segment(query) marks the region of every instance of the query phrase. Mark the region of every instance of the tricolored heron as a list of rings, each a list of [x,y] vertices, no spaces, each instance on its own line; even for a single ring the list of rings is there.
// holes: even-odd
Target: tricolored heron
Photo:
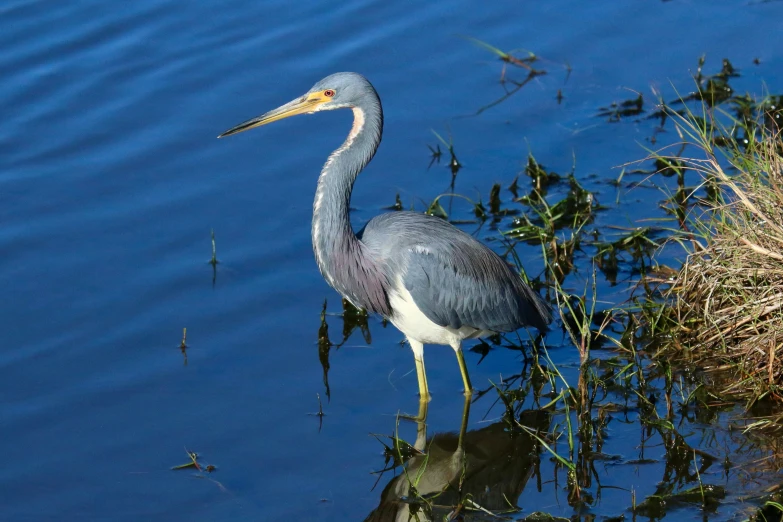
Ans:
[[[472,388],[461,348],[462,341],[501,332],[511,332],[523,326],[532,326],[544,331],[552,318],[546,304],[498,255],[473,237],[439,218],[420,213],[401,211],[380,215],[370,220],[358,234],[354,233],[348,216],[351,193],[356,178],[373,157],[381,141],[383,117],[380,99],[368,80],[356,73],[335,73],[318,82],[305,94],[267,113],[238,125],[218,136],[224,137],[299,114],[346,108],[353,109],[354,122],[345,142],[329,156],[320,173],[313,207],[312,240],[317,264],[326,282],[355,306],[388,319],[406,336],[414,355],[420,396],[425,401],[430,399],[424,364],[423,344],[450,345],[456,353],[466,394],[471,394]]]

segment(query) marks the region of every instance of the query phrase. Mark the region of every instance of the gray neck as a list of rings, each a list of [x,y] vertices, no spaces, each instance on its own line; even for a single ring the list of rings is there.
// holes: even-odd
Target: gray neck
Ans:
[[[320,271],[328,283],[356,306],[387,317],[391,314],[387,296],[388,282],[383,272],[354,233],[350,223],[349,208],[352,189],[357,176],[373,157],[381,140],[383,121],[381,105],[377,98],[354,108],[354,124],[345,142],[332,153],[322,169],[318,182],[314,203],[312,227],[312,238],[315,255]]]

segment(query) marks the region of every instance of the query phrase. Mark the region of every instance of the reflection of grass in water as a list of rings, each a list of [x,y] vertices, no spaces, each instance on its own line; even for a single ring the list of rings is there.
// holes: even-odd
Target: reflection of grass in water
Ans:
[[[366,311],[356,308],[347,299],[342,299],[342,314],[328,314],[327,309],[327,302],[325,298],[320,314],[320,319],[318,333],[318,348],[319,358],[323,371],[323,381],[327,401],[331,400],[331,395],[328,377],[328,373],[330,369],[329,355],[332,348],[338,349],[343,346],[357,329],[361,332],[364,340],[367,344],[371,344],[372,340],[368,322],[369,315]],[[327,319],[328,315],[340,315],[343,324],[342,339],[337,345],[331,342],[329,335],[329,325]],[[320,395],[319,397],[319,412],[320,408]]]

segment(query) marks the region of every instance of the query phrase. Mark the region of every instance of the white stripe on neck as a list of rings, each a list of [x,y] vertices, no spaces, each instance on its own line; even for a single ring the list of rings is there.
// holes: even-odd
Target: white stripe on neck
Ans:
[[[324,194],[325,181],[329,170],[335,160],[346,150],[351,146],[358,135],[362,130],[365,124],[365,118],[364,111],[358,107],[353,107],[354,121],[351,129],[344,143],[330,155],[323,167],[320,174],[317,187],[314,205],[314,218],[312,232],[312,237],[314,250],[319,266],[323,266],[323,253],[321,250],[321,236],[320,223],[317,216],[321,210]],[[323,273],[328,283],[333,286],[330,275]]]

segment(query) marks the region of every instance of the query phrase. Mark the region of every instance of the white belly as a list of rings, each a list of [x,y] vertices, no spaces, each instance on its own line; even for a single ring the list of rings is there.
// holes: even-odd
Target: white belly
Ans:
[[[449,345],[457,351],[462,340],[482,336],[490,335],[494,332],[483,331],[467,326],[463,326],[458,329],[440,326],[429,320],[416,305],[410,293],[399,280],[396,286],[389,294],[389,301],[394,315],[389,319],[394,326],[400,330],[408,338],[424,344],[434,344]]]

